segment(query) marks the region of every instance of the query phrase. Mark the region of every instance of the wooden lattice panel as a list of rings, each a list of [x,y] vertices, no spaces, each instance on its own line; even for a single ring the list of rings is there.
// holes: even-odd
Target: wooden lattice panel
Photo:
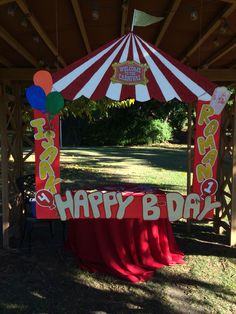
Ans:
[[[14,97],[9,95],[3,95],[0,99],[1,104],[0,108],[1,128],[1,180],[2,188],[1,186],[2,217],[3,247],[9,247],[9,240],[12,236],[17,234],[19,230],[21,215],[21,199],[16,184],[16,178],[22,175],[23,168],[22,149],[22,127],[21,108],[18,96]],[[14,91],[14,95],[19,95],[15,89]]]
[[[233,104],[233,106],[227,106],[224,110],[222,114],[221,131],[220,148],[219,155],[219,166],[218,170],[219,178],[218,177],[219,183],[218,198],[222,204],[221,208],[216,210],[215,220],[214,222],[215,230],[218,234],[224,232],[229,235],[231,230],[232,201],[232,177],[233,155],[233,148],[234,126],[234,112],[235,108]]]

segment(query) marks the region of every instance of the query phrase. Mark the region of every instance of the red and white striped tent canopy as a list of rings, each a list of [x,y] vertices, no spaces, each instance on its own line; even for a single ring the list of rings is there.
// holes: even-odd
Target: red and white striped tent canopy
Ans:
[[[88,98],[93,100],[97,100],[106,96],[110,99],[120,101],[125,99],[132,98],[142,102],[152,99],[156,99],[163,102],[176,98],[181,101],[188,103],[198,99],[205,100],[210,99],[215,87],[213,83],[171,57],[154,46],[146,42],[141,38],[131,32],[124,36],[105,45],[63,69],[53,74],[54,90],[61,92],[65,99],[74,100],[83,95]],[[141,64],[147,64],[148,68],[146,71],[147,84],[126,85],[119,82],[113,82],[111,79],[114,73],[113,64],[126,62],[124,61],[135,61]]]

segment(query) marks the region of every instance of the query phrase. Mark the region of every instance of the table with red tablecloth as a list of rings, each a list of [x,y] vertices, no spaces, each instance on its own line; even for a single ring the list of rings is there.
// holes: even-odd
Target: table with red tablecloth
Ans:
[[[160,219],[156,221],[145,221],[141,219],[124,219],[120,220],[114,219],[78,219],[69,221],[68,230],[67,248],[78,258],[79,268],[93,272],[97,272],[114,275],[128,280],[134,282],[144,281],[150,278],[156,269],[160,268],[166,265],[171,265],[183,263],[183,253],[179,250],[174,237],[171,224],[167,219]],[[147,191],[147,186],[126,185],[118,188],[119,190],[128,190],[130,191],[140,189]],[[151,193],[157,193],[157,189],[152,189]],[[116,186],[109,189],[118,190]],[[149,187],[148,192],[151,192]]]

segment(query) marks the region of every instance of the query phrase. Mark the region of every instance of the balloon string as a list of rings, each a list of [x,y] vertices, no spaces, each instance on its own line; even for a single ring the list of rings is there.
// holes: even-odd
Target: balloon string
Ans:
[[[49,113],[47,113],[46,116],[47,124],[49,127],[49,131],[54,131],[54,127],[52,122],[49,118]]]

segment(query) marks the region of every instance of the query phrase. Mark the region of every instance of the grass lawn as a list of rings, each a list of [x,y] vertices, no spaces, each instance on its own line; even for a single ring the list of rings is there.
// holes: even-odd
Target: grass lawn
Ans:
[[[136,284],[129,283],[113,277],[83,272],[78,268],[73,257],[65,253],[62,247],[60,224],[56,225],[56,237],[51,241],[49,234],[49,228],[44,226],[35,229],[33,242],[33,251],[31,256],[27,256],[27,249],[7,251],[0,250],[0,313],[130,313],[171,313],[175,314],[186,313],[213,313],[226,314],[236,313],[236,249],[231,248],[226,245],[226,238],[212,233],[212,224],[193,224],[191,235],[186,234],[186,226],[182,221],[173,225],[178,244],[185,254],[186,264],[167,267],[157,270],[153,278],[148,282]],[[93,187],[99,184],[138,183],[157,185],[162,189],[170,191],[178,191],[182,193],[186,192],[186,151],[181,147],[174,146],[170,147],[145,147],[123,148],[112,147],[69,149],[63,149],[61,155],[62,162],[61,169],[61,176],[64,180],[62,188],[74,188]],[[30,161],[29,167],[33,166]]]
[[[186,150],[177,145],[176,148],[172,149],[161,147],[134,147],[130,148],[122,147],[106,147],[84,148],[77,150],[72,149],[68,150],[64,149],[61,154],[62,161],[61,172],[61,177],[66,179],[63,185],[65,188],[84,187],[84,185],[93,187],[98,185],[124,183],[140,183],[149,184],[158,186],[162,189],[169,191],[178,191],[181,193],[186,193],[186,184],[187,180],[186,169],[187,163],[186,154]]]

